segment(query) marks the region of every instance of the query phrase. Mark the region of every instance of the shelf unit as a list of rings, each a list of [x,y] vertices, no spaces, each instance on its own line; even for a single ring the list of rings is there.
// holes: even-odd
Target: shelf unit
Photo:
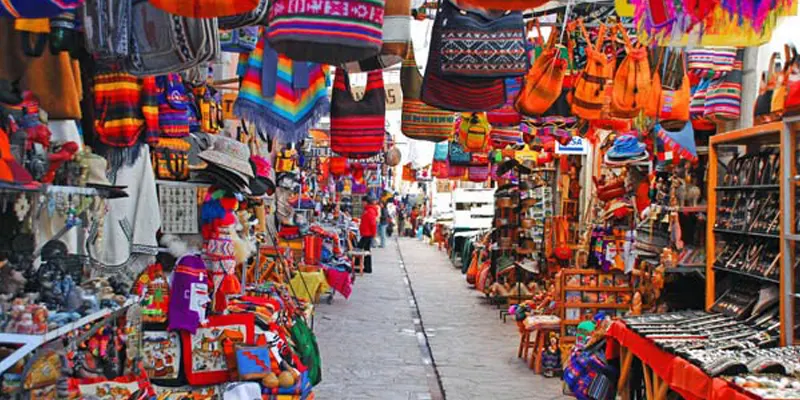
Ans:
[[[706,263],[706,291],[705,304],[708,311],[716,300],[718,273],[734,275],[739,278],[759,281],[768,284],[779,285],[780,297],[781,345],[796,344],[794,329],[795,289],[794,281],[795,247],[794,242],[800,239],[794,229],[796,220],[795,209],[796,186],[794,181],[800,181],[797,175],[797,143],[794,133],[798,131],[796,126],[800,119],[796,118],[789,118],[782,121],[710,136],[708,180],[708,204],[717,205],[718,192],[733,191],[779,191],[780,223],[779,234],[715,229],[718,207],[712,206],[708,208],[708,221],[706,229],[707,258]],[[720,185],[721,179],[719,156],[721,149],[731,145],[745,147],[745,153],[750,153],[760,146],[767,145],[779,149],[779,165],[778,184],[732,186]],[[726,235],[740,240],[746,238],[773,239],[779,243],[780,259],[780,274],[777,280],[759,275],[718,266],[716,258],[717,254],[716,238]]]
[[[587,314],[593,315],[600,310],[606,310],[613,311],[612,318],[621,312],[629,309],[634,290],[630,275],[625,274],[621,271],[612,271],[606,272],[594,269],[561,269],[560,283],[559,316],[561,320],[561,337],[568,341],[574,338],[573,331],[578,324],[586,319]],[[616,297],[613,302],[599,301],[602,293]],[[568,294],[580,293],[581,301],[569,301]],[[584,294],[597,297],[596,301],[585,301]],[[623,295],[627,295],[628,300],[620,303],[618,298]],[[574,315],[576,310],[579,315]]]

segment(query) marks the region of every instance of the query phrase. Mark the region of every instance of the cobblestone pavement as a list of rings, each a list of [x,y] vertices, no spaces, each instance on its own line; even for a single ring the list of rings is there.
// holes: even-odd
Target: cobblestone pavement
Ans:
[[[324,400],[363,399],[400,400],[437,399],[438,387],[431,368],[423,361],[427,355],[418,343],[412,310],[414,302],[406,288],[404,270],[399,267],[401,254],[414,294],[446,400],[536,400],[569,399],[561,394],[561,382],[557,379],[547,379],[533,374],[516,355],[519,338],[515,325],[510,320],[504,324],[498,317],[498,311],[473,290],[468,289],[463,275],[454,268],[444,253],[418,240],[403,238],[397,243],[392,239],[385,249],[373,249],[373,274],[358,278],[349,301],[337,296],[332,305],[322,304],[318,306],[315,328],[323,359],[323,381],[316,389],[317,399]]]

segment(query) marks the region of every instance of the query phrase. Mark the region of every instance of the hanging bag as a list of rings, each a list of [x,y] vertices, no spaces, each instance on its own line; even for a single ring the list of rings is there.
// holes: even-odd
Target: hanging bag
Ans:
[[[443,141],[444,142],[439,142],[435,144],[434,155],[433,157],[434,161],[446,161],[448,157],[449,142]]]
[[[337,68],[334,83],[330,114],[330,125],[331,149],[338,154],[352,159],[367,158],[380,153],[383,149],[385,133],[385,95],[382,72],[381,70],[372,71],[368,73],[367,84],[363,97],[360,101],[356,101],[353,94],[348,75],[342,68]]]
[[[268,22],[269,0],[259,0],[256,8],[246,12],[234,15],[221,17],[218,18],[218,22],[220,29],[233,29],[255,25],[260,25],[267,26]]]
[[[345,64],[345,68],[350,72],[364,72],[379,69],[384,69],[403,62],[411,48],[411,4],[410,0],[386,0],[383,27],[382,45],[379,55]]]
[[[505,83],[503,78],[479,79],[445,76],[441,72],[441,61],[442,33],[444,24],[462,11],[447,0],[440,2],[432,32],[428,61],[422,86],[421,101],[433,107],[446,110],[469,112],[476,112],[492,110],[503,106],[506,101]]]
[[[600,50],[606,35],[607,26],[600,25],[596,46],[592,47],[589,35],[582,21],[578,20],[578,25],[587,43],[585,48],[587,60],[583,73],[578,77],[570,100],[572,113],[585,120],[594,120],[601,119],[607,111],[611,92],[615,60],[611,60]]]
[[[442,76],[473,78],[501,78],[525,75],[529,68],[526,50],[525,26],[522,13],[509,11],[501,13],[475,9],[459,8],[446,0],[453,8],[447,8],[449,12],[445,23],[441,27],[440,45],[438,49],[440,60],[439,68]]]
[[[237,53],[250,53],[255,49],[259,38],[259,27],[255,26],[249,26],[233,29],[220,31],[220,43],[222,51]]]
[[[536,116],[545,113],[556,101],[561,93],[568,63],[560,57],[562,50],[555,45],[556,32],[551,32],[550,37],[541,54],[537,57],[525,78],[524,86],[516,100],[516,108],[520,113],[530,116]],[[542,37],[538,20],[529,25],[535,26],[540,39]]]
[[[380,53],[382,45],[385,0],[318,0],[314,1],[298,0],[274,0],[270,7],[267,34],[270,46],[279,53],[298,61],[311,61],[324,64],[339,65],[376,56]]]
[[[472,113],[466,113],[462,114],[459,129],[459,140],[466,151],[473,152],[479,152],[484,151],[492,128],[488,121],[486,113],[480,113],[474,112]]]
[[[620,33],[625,43],[627,55],[619,66],[615,75],[611,92],[611,115],[619,118],[632,118],[638,115],[645,107],[652,84],[647,48],[641,45],[634,47],[623,25],[619,23],[613,31]],[[615,32],[612,36],[616,36]]]
[[[721,78],[713,81],[709,86],[706,96],[704,116],[709,120],[717,122],[721,121],[738,120],[741,114],[742,86],[743,73],[742,67],[744,51],[740,50],[736,52],[735,60],[731,70],[726,72]],[[787,97],[787,104],[792,99],[791,92]],[[800,102],[800,97],[796,99]]]
[[[656,71],[650,96],[644,112],[649,117],[656,119],[663,120],[689,121],[689,107],[691,100],[690,84],[682,54],[675,54],[669,49],[661,49],[658,63],[656,63]],[[667,80],[675,82],[674,88],[670,88],[667,84]],[[680,71],[677,76],[675,71]]]
[[[455,112],[443,110],[428,105],[420,100],[423,77],[416,63],[413,46],[410,46],[401,68],[401,86],[403,94],[402,117],[401,130],[404,135],[412,139],[436,142],[446,141],[452,136],[455,119]]]
[[[472,155],[467,151],[464,148],[460,143],[456,141],[449,142],[448,151],[448,159],[450,167],[457,166],[467,166],[471,164],[472,160]]]

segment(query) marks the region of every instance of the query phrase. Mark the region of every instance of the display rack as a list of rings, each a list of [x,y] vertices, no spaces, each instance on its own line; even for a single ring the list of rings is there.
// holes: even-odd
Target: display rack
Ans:
[[[766,285],[779,285],[780,299],[781,345],[794,344],[796,335],[794,329],[794,310],[796,295],[794,274],[795,254],[794,243],[800,239],[796,232],[795,199],[797,187],[797,143],[794,135],[797,118],[714,135],[710,138],[708,180],[708,204],[717,205],[708,208],[708,221],[706,229],[707,258],[706,267],[706,310],[710,309],[721,294],[718,285],[718,275],[730,276],[734,279],[744,279]],[[720,210],[718,199],[726,193],[736,192],[749,193],[767,193],[779,191],[779,233],[752,232],[746,229],[721,229],[716,227]],[[721,148],[733,145],[745,149],[743,154],[752,154],[761,147],[769,147],[778,152],[779,162],[778,184],[734,185],[724,183],[720,169],[721,162],[719,156]],[[776,278],[724,266],[719,258],[718,241],[725,238],[738,242],[750,240],[758,240],[778,243],[779,255],[778,266],[780,270],[777,280]]]
[[[559,301],[562,306],[559,310],[561,321],[561,337],[571,341],[574,337],[575,327],[589,315],[593,315],[602,310],[607,310],[613,318],[627,311],[630,307],[633,291],[633,283],[630,276],[621,271],[610,271],[606,272],[594,269],[561,269],[561,288]],[[613,302],[606,300],[601,301],[602,295],[615,297]],[[580,295],[580,301],[574,301],[570,297],[576,294]],[[587,301],[586,296],[597,297],[592,301]],[[618,301],[620,296],[625,298],[623,302]],[[575,311],[579,315],[574,315]]]

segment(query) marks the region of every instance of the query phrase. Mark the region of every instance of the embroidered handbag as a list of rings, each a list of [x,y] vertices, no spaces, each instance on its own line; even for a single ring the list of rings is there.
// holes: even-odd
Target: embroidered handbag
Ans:
[[[618,31],[624,39],[627,55],[617,69],[611,91],[611,115],[620,118],[632,118],[638,115],[644,108],[647,102],[652,83],[647,48],[641,45],[634,47],[625,28],[620,22],[613,31],[615,36]]]
[[[601,49],[607,29],[606,25],[600,25],[596,45],[592,47],[589,35],[583,23],[579,20],[578,25],[587,43],[585,49],[587,62],[582,74],[578,76],[570,102],[572,113],[582,119],[593,120],[601,119],[608,110],[608,104],[610,99],[615,60],[610,60]]]
[[[444,77],[493,78],[519,76],[525,75],[529,67],[526,50],[526,42],[523,17],[521,12],[493,12],[477,9],[458,8],[449,0],[445,0],[443,10],[446,23],[441,26],[438,50],[440,72]]]
[[[249,53],[255,49],[259,38],[259,28],[255,26],[249,26],[228,30],[220,31],[220,43],[222,51],[238,53]]]
[[[337,65],[369,58],[378,55],[382,45],[385,0],[274,0],[270,7],[267,37],[272,48],[294,60],[303,61],[311,61],[326,64]]]
[[[470,153],[464,150],[463,146],[459,142],[453,141],[449,142],[448,153],[448,160],[451,167],[456,166],[465,166],[470,164],[472,160],[472,157]]]
[[[489,179],[490,171],[490,167],[487,163],[487,165],[477,166],[472,166],[468,167],[468,180],[472,182],[484,182]]]
[[[176,16],[156,7],[150,2],[134,2],[132,7],[130,37],[131,45],[130,54],[125,64],[125,69],[132,74],[139,76],[160,75],[189,69],[201,63],[217,59],[219,55],[219,36],[216,18],[188,18]]]
[[[412,139],[436,142],[446,141],[452,137],[455,118],[455,112],[440,109],[428,105],[420,99],[423,78],[416,63],[413,46],[410,46],[401,68],[401,86],[403,94],[402,117],[401,131],[406,136]]]
[[[184,181],[189,179],[189,152],[191,148],[191,144],[183,138],[173,138],[161,137],[156,144],[151,147],[151,155],[154,173],[157,179],[171,180],[176,181]]]
[[[505,83],[503,78],[491,79],[474,79],[442,75],[440,51],[442,44],[442,34],[443,26],[450,16],[461,12],[448,0],[442,2],[436,17],[432,31],[429,55],[422,86],[421,100],[428,105],[442,109],[455,111],[476,112],[492,110],[503,106],[506,101]]]
[[[645,109],[645,115],[662,120],[689,121],[689,104],[691,100],[690,84],[685,68],[682,55],[667,54],[669,50],[663,49],[659,58],[660,62],[656,63],[657,68],[650,96]],[[675,82],[674,89],[669,89],[664,81],[669,77]]]
[[[5,0],[0,2],[0,17],[15,18],[48,18],[57,16],[66,11],[71,11],[75,10],[83,4],[85,0]]]
[[[158,108],[158,112],[160,136],[178,138],[188,136],[190,132],[188,106],[188,97],[180,75],[175,73],[171,73],[163,76],[156,77]]]
[[[702,78],[691,90],[691,98],[689,107],[690,117],[692,121],[704,119],[705,117],[705,110],[708,91],[711,81],[709,78]]]
[[[555,42],[556,34],[552,33],[541,54],[537,57],[525,78],[525,83],[515,103],[518,111],[523,114],[530,116],[536,116],[544,113],[553,105],[561,94],[567,66],[567,62],[560,57],[561,49],[556,47]],[[534,21],[535,25],[540,39],[542,36],[538,21]]]
[[[249,11],[235,15],[220,17],[218,18],[218,22],[220,29],[232,29],[255,25],[261,25],[266,26],[268,22],[269,0],[259,0],[257,7]]]
[[[453,165],[451,162],[449,165],[449,175],[450,179],[455,180],[462,180],[466,176],[468,167],[464,165]]]
[[[710,83],[706,96],[704,116],[711,121],[717,121],[738,120],[741,114],[742,81],[743,77],[742,66],[744,52],[740,50],[736,54],[733,68],[725,73],[724,76]],[[791,89],[787,96],[787,108],[789,102],[795,99],[791,94]]]
[[[344,67],[350,72],[364,72],[379,69],[384,69],[403,62],[411,48],[411,4],[410,0],[386,0],[383,24],[383,31],[382,38],[383,42],[379,55],[360,60],[347,63]]]
[[[257,8],[259,4],[259,0],[237,0],[233,1],[227,0],[149,0],[153,5],[171,14],[196,19],[212,19],[218,17],[231,16],[249,12]]]
[[[444,142],[439,142],[435,144],[434,153],[433,157],[434,161],[446,161],[448,158],[449,141],[442,141]]]
[[[459,125],[459,141],[463,146],[465,151],[475,152],[479,152],[485,149],[492,128],[488,121],[486,113],[472,112],[474,113],[463,113],[461,117],[461,121]]]
[[[342,68],[337,68],[334,83],[330,114],[331,123],[330,128],[331,149],[338,154],[352,159],[367,158],[381,152],[383,148],[385,135],[385,94],[381,69],[368,72],[367,84],[363,98],[359,102],[354,99],[350,84],[348,75]]]

